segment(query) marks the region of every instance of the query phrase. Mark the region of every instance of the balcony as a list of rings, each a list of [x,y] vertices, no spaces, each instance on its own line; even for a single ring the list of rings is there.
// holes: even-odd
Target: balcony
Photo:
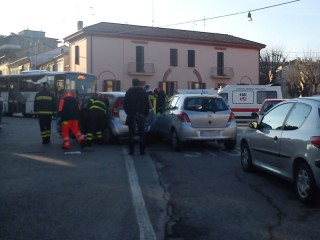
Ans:
[[[154,74],[155,72],[154,64],[152,63],[145,63],[143,64],[135,62],[129,62],[128,65],[127,73],[130,75],[139,75],[150,76]]]
[[[233,68],[223,67],[225,68],[212,67],[211,70],[211,76],[212,78],[227,79],[233,78],[234,76]]]

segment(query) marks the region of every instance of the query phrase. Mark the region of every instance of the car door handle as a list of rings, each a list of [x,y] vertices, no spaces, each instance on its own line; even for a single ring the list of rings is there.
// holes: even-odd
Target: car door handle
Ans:
[[[276,136],[273,138],[276,143],[278,141],[278,137]]]

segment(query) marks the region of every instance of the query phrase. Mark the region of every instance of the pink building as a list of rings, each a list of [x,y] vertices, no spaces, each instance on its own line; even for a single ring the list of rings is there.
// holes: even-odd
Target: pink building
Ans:
[[[69,43],[70,70],[92,73],[98,77],[98,91],[126,91],[131,85],[131,80],[136,77],[152,88],[161,87],[170,95],[175,89],[217,88],[229,84],[236,84],[245,79],[246,83],[259,84],[259,62],[260,50],[266,46],[263,44],[236,37],[230,35],[213,33],[181,30],[103,22],[82,28],[82,22],[78,22],[78,31],[68,36],[64,40]]]

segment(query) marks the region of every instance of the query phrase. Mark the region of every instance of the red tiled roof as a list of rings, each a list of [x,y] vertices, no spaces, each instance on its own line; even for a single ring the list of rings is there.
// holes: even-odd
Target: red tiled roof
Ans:
[[[76,33],[65,38],[68,42],[74,38],[83,34],[103,35],[107,35],[111,37],[123,37],[128,38],[128,37],[148,40],[150,39],[154,39],[170,41],[179,41],[198,42],[204,44],[216,44],[221,46],[224,45],[228,46],[229,45],[253,48],[258,48],[262,49],[266,46],[263,44],[240,38],[231,35],[214,33],[182,30],[156,27],[141,26],[135,25],[112,23],[105,22],[101,22],[90,26],[85,27]]]

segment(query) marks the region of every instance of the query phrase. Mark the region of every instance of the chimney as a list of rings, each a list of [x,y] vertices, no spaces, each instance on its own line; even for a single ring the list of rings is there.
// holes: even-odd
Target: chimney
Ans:
[[[78,31],[82,29],[83,27],[83,21],[78,21],[77,25],[78,29],[77,28]]]

